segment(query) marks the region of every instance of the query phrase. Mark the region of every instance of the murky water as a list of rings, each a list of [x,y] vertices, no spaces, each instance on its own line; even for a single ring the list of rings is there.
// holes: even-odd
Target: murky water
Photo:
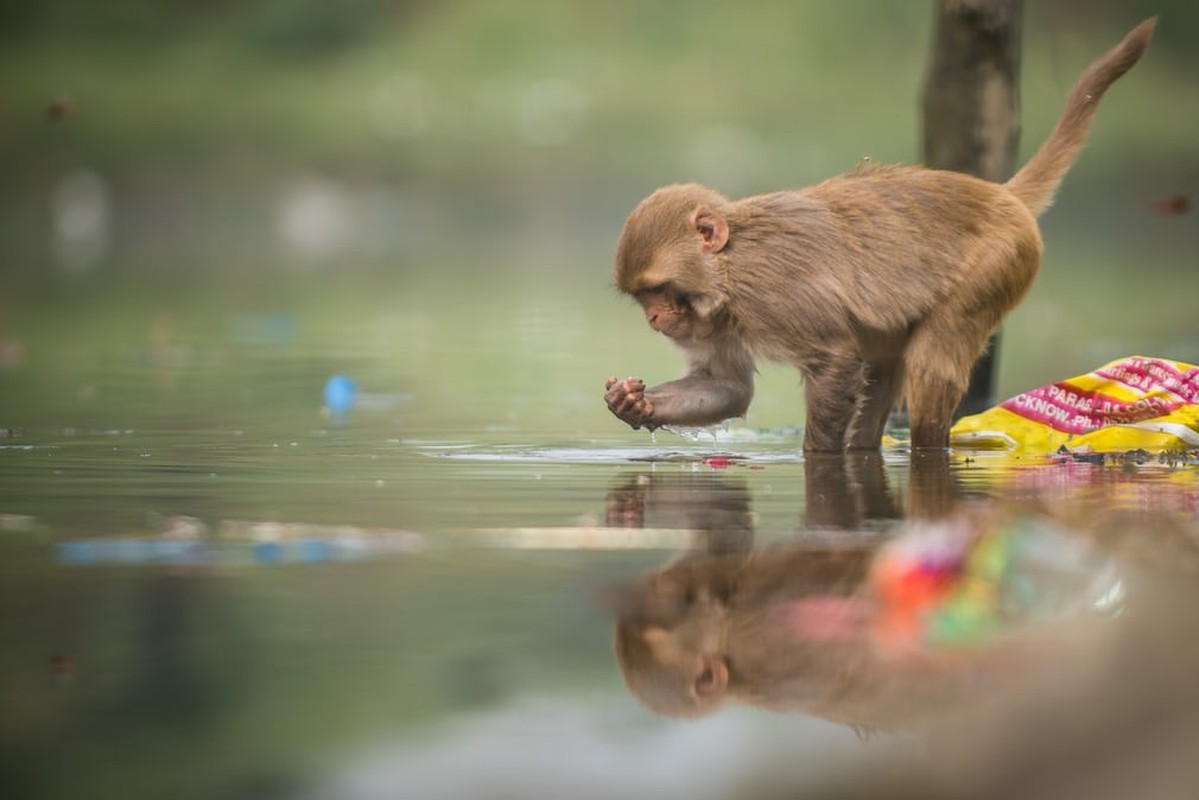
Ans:
[[[772,785],[798,791],[901,753],[925,753],[916,725],[1020,674],[1046,645],[1027,630],[1092,630],[1135,615],[1146,575],[1185,575],[1193,568],[1199,472],[1187,464],[1026,461],[980,452],[914,461],[900,448],[875,457],[803,460],[795,428],[739,426],[699,439],[625,432],[599,406],[606,361],[624,340],[584,346],[581,332],[560,343],[536,333],[579,312],[512,307],[489,318],[531,332],[515,351],[507,337],[480,342],[429,317],[416,290],[383,311],[358,297],[351,313],[327,313],[223,312],[216,323],[200,323],[211,308],[144,303],[51,326],[18,324],[6,333],[0,473],[2,781],[22,797],[725,797]],[[729,710],[686,724],[651,713],[625,684],[613,649],[613,621],[662,627],[732,573],[748,585],[757,569],[792,588],[775,590],[826,666],[761,704],[784,715],[733,703]],[[904,625],[898,606],[879,606],[881,566],[903,562],[885,547],[905,532],[960,567],[980,541],[1016,553],[998,573],[971,574],[1005,603],[945,617],[975,638],[966,681],[944,679],[954,664],[873,660],[869,679],[892,690],[860,696],[829,688],[849,652],[941,652]],[[707,576],[669,603],[641,593],[645,577],[670,565]],[[344,415],[328,411],[328,380],[351,375],[355,401]],[[949,516],[958,528],[921,527],[910,521]],[[774,663],[798,668],[788,650]],[[893,700],[919,695],[915,709]]]

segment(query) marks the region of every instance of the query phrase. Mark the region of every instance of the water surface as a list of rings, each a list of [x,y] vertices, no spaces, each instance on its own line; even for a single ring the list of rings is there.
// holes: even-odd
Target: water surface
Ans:
[[[739,707],[687,724],[653,714],[630,693],[617,668],[612,641],[622,591],[682,558],[739,558],[756,551],[872,554],[904,530],[904,518],[935,518],[986,502],[1053,517],[1039,552],[1070,562],[1075,584],[1052,608],[1082,608],[1089,624],[1135,606],[1141,575],[1190,563],[1199,481],[1194,464],[1018,459],[995,453],[957,453],[927,465],[897,446],[877,458],[804,460],[794,411],[779,425],[742,424],[699,438],[625,431],[601,407],[604,358],[588,354],[581,329],[558,341],[548,334],[578,309],[500,303],[467,311],[523,332],[519,347],[441,323],[420,286],[385,297],[311,297],[293,304],[135,297],[100,309],[81,304],[53,318],[27,310],[7,333],[0,422],[1,676],[5,712],[0,732],[4,779],[22,797],[246,797],[731,796],[764,779],[813,792],[825,777],[898,751],[923,752],[917,736],[901,725],[861,740],[873,728],[818,707],[781,714]],[[326,408],[326,382],[337,374],[352,378],[357,394],[345,414]]]

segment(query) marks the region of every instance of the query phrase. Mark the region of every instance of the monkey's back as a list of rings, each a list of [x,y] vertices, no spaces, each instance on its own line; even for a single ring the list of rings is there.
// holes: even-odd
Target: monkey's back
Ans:
[[[777,320],[790,303],[806,317],[796,326],[821,331],[829,339],[865,331],[892,332],[905,329],[951,298],[976,292],[1000,299],[1005,308],[1014,305],[1030,284],[1039,264],[1041,241],[1035,218],[1004,186],[959,173],[915,167],[870,167],[797,191],[763,195],[739,201],[741,236],[752,244],[741,248],[739,270],[750,269],[773,281],[779,290],[771,299],[772,314],[748,314],[747,324],[753,327],[755,318]],[[987,258],[990,252],[1017,254],[1022,267],[1015,272],[1002,266],[1012,258]]]

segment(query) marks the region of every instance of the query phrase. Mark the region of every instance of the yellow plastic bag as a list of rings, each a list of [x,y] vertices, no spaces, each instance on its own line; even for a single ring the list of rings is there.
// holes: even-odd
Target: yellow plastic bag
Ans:
[[[1064,447],[1072,452],[1124,452],[1141,449],[1152,453],[1178,453],[1199,449],[1199,367],[1172,360],[1133,356],[1108,363],[1093,372],[1022,393],[982,413],[961,419],[951,429],[951,445],[961,448],[1010,450],[1028,454],[1050,454]]]

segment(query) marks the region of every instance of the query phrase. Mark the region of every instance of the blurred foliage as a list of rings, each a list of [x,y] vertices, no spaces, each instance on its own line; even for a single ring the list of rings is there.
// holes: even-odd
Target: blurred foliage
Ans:
[[[734,13],[726,3],[670,0],[597,4],[538,0],[432,2],[428,0],[254,0],[242,3],[146,0],[14,2],[0,1],[0,68],[10,77],[0,95],[0,147],[19,187],[76,163],[141,180],[159,171],[251,184],[264,173],[299,165],[359,178],[406,179],[426,173],[482,185],[498,178],[543,181],[665,178],[685,174],[730,183],[731,192],[767,184],[784,175],[793,183],[845,168],[867,151],[877,159],[908,161],[917,150],[915,110],[932,18],[930,4],[863,0],[849,4],[771,0]],[[1060,3],[1026,12],[1029,90],[1045,85],[1055,108],[1076,67],[1143,15],[1163,13],[1160,49],[1189,60],[1199,15],[1192,3],[1169,0],[1163,3]],[[44,109],[57,98],[67,98],[77,113],[49,130]],[[1174,93],[1189,85],[1189,77],[1154,67],[1161,90]],[[1142,144],[1149,135],[1138,128],[1124,132],[1123,145]],[[1150,93],[1147,75],[1140,77],[1140,93]]]
[[[314,0],[254,0],[247,2],[188,0],[112,0],[102,3],[87,3],[76,0],[46,0],[42,2],[3,0],[0,4],[0,41],[27,43],[31,40],[57,40],[95,49],[134,48],[145,51],[202,37],[227,36],[265,59],[321,56],[343,51],[368,40],[381,22],[393,20],[413,10],[420,3],[416,0],[343,0],[335,4]]]
[[[293,257],[278,229],[287,199],[316,184],[316,202],[344,203],[362,240],[300,268],[351,270],[466,265],[480,271],[498,249],[508,270],[579,269],[594,277],[631,202],[657,184],[681,180],[700,180],[735,195],[808,184],[850,168],[865,154],[880,162],[912,162],[919,151],[919,98],[933,22],[933,2],[765,0],[737,10],[714,0],[588,3],[577,0],[349,0],[333,3],[316,0],[0,1],[0,153],[6,176],[0,191],[0,237],[9,247],[0,269],[27,282],[47,281],[66,269],[55,263],[53,202],[65,178],[84,172],[102,184],[112,197],[106,255],[92,268],[103,274],[161,272],[169,286],[195,266],[209,279],[226,270],[244,296],[266,297],[279,288],[260,276]],[[1107,98],[1083,168],[1072,175],[1053,220],[1099,217],[1086,203],[1119,203],[1105,222],[1119,223],[1154,198],[1194,192],[1199,107],[1181,101],[1192,94],[1199,9],[1184,0],[1067,1],[1026,5],[1021,157],[1032,151],[1055,121],[1066,91],[1083,66],[1145,15],[1162,13],[1158,38],[1145,63]]]

